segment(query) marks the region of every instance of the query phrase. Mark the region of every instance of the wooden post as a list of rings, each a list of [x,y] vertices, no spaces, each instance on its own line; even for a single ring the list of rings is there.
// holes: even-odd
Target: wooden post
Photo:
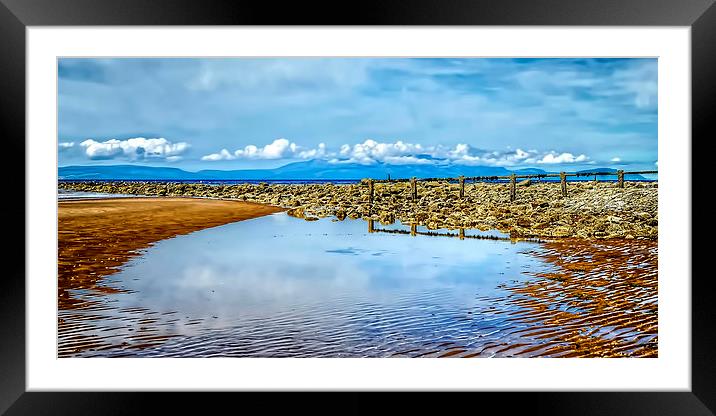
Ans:
[[[513,173],[510,177],[510,200],[511,202],[515,200],[516,196],[516,174]]]
[[[417,182],[416,177],[412,177],[411,180],[411,192],[413,201],[417,201]]]
[[[369,204],[371,205],[373,204],[374,192],[374,183],[372,179],[369,179],[368,183],[369,189]]]
[[[461,175],[459,178],[460,188],[460,198],[464,198],[464,188],[465,180],[464,176]]]
[[[410,229],[411,236],[416,236],[417,232],[417,224],[415,223],[411,223],[411,231]]]
[[[564,197],[568,196],[567,195],[567,190],[566,173],[564,172],[560,172],[560,178],[562,195]]]
[[[374,231],[374,220],[372,219],[368,219],[368,233],[373,233]]]
[[[622,170],[618,170],[617,173],[618,180],[617,185],[620,188],[624,188],[624,171]]]
[[[465,236],[465,232],[464,228],[460,228],[459,231],[459,238],[462,240],[464,240]]]

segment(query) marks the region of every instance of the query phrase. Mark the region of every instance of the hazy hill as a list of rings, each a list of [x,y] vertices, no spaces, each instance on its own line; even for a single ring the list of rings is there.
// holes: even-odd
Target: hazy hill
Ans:
[[[204,170],[192,172],[176,168],[129,165],[94,166],[72,166],[60,167],[58,171],[59,179],[72,180],[110,179],[121,180],[293,180],[303,179],[308,180],[327,180],[372,178],[376,179],[393,178],[408,178],[414,176],[418,178],[472,176],[501,176],[513,173],[520,174],[550,173],[538,168],[519,169],[512,171],[502,167],[422,164],[392,165],[381,163],[366,165],[351,163],[332,164],[325,161],[313,160],[293,163],[272,169],[222,170]],[[596,168],[582,172],[617,172],[613,168]],[[636,180],[646,179],[639,175],[629,175],[628,179]]]

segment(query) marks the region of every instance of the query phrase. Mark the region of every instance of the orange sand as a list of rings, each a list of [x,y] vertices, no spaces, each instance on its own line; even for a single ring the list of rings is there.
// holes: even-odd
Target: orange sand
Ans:
[[[278,208],[259,204],[237,201],[185,198],[117,198],[89,200],[63,201],[58,203],[58,292],[60,309],[66,309],[82,307],[81,303],[71,298],[67,289],[90,289],[111,291],[115,290],[101,286],[101,278],[114,272],[139,250],[145,249],[157,241],[207,228],[261,216],[282,211]]]

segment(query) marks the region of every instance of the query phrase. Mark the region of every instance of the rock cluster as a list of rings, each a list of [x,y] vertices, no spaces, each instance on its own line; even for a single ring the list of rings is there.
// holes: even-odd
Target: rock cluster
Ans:
[[[413,201],[410,182],[374,183],[373,204],[370,204],[369,188],[365,183],[341,185],[327,184],[248,184],[222,185],[195,183],[149,182],[63,182],[58,183],[60,188],[73,190],[155,196],[177,196],[234,199],[272,205],[286,208],[289,215],[310,220],[332,216],[339,220],[360,218],[377,220],[383,224],[389,224],[398,220],[404,224],[417,224],[431,229],[446,228],[450,229],[471,228],[483,230],[496,229],[517,238],[550,238],[573,237],[596,239],[619,238],[658,239],[658,184],[654,182],[626,182],[623,189],[610,182],[568,182],[568,197],[562,197],[560,183],[548,182],[521,183],[516,193],[516,201],[510,202],[509,184],[497,183],[465,183],[465,196],[460,198],[459,185],[443,181],[417,182],[418,199]]]

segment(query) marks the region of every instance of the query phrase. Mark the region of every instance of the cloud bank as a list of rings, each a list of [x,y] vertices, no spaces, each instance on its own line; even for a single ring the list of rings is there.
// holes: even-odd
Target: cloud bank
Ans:
[[[63,142],[59,143],[58,148],[60,152],[70,151],[76,149],[90,160],[114,160],[116,159],[134,161],[143,160],[162,160],[170,162],[181,160],[183,154],[189,149],[190,145],[185,142],[180,142],[174,143],[163,138],[148,138],[138,137],[123,140],[111,139],[104,141],[97,141],[93,139],[88,139],[81,142],[77,145],[73,142]]]
[[[284,138],[280,138],[275,140],[271,143],[261,147],[254,145],[248,145],[241,149],[230,152],[225,148],[216,153],[209,154],[201,157],[202,161],[217,161],[241,159],[265,159],[269,160],[278,159],[290,159],[294,158],[303,159],[311,159],[320,158],[325,155],[326,147],[325,143],[319,143],[318,148],[308,149],[304,148]]]
[[[366,165],[378,163],[394,164],[428,164],[451,163],[469,165],[500,166],[514,166],[525,165],[590,163],[591,159],[585,154],[575,154],[568,152],[528,150],[519,149],[500,151],[490,151],[476,148],[468,144],[461,143],[451,147],[439,145],[424,145],[417,143],[408,143],[400,140],[393,142],[379,142],[371,139],[355,144],[346,144],[330,149],[323,142],[314,148],[303,147],[282,137],[262,147],[249,145],[231,152],[226,149],[203,156],[202,161],[219,161],[245,159],[314,159],[325,160],[335,164],[346,163],[356,163]]]

